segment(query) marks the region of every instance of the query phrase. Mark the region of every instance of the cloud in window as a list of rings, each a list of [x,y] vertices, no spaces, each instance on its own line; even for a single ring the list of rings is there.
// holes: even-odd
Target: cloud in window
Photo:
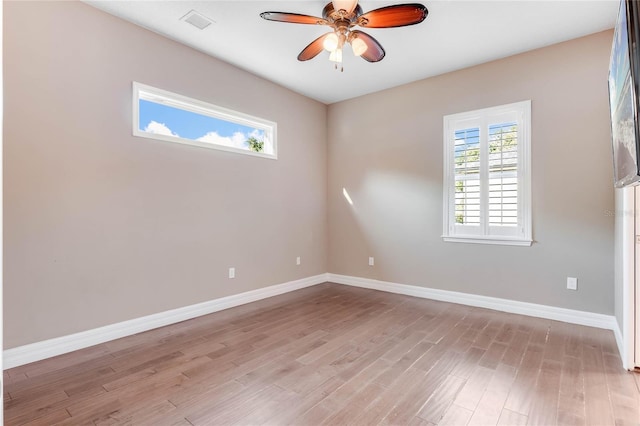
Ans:
[[[170,129],[163,123],[159,123],[155,121],[150,121],[148,125],[145,127],[144,131],[146,132],[170,136],[179,137],[178,133],[175,133]]]
[[[236,132],[231,136],[223,136],[219,135],[216,131],[212,131],[198,138],[197,141],[212,143],[237,148],[246,149],[247,147],[246,141],[248,136],[241,132]]]

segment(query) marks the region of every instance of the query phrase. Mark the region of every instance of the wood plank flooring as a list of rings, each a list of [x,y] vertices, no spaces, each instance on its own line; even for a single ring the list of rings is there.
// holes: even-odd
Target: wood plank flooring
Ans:
[[[640,381],[636,374],[623,371],[612,332],[604,330],[327,283],[121,339],[43,361],[5,371],[5,425],[93,425],[120,424],[151,425],[258,425],[384,424],[411,425],[640,424]]]

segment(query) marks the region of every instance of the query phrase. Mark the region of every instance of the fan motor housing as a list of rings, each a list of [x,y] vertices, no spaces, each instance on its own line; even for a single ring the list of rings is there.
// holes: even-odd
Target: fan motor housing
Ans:
[[[324,8],[322,13],[322,17],[327,20],[335,22],[342,20],[346,20],[350,23],[354,23],[360,15],[362,15],[363,11],[360,5],[358,4],[351,14],[344,16],[334,9],[332,2],[329,2]]]

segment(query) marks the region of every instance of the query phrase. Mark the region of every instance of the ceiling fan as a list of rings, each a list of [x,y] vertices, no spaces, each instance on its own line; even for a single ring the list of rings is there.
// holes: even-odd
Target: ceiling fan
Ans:
[[[361,57],[369,62],[379,62],[385,57],[385,50],[376,39],[364,32],[353,28],[357,26],[364,28],[386,28],[399,27],[417,24],[421,22],[426,18],[428,11],[424,5],[416,3],[392,5],[373,10],[364,14],[357,0],[334,0],[325,6],[322,13],[322,18],[294,13],[280,12],[264,12],[260,14],[263,19],[280,22],[317,25],[325,25],[331,27],[331,31],[319,37],[302,50],[298,56],[298,61],[306,61],[315,57],[324,50],[330,51],[329,59],[334,62],[336,70],[339,64],[342,72],[342,51],[345,44],[350,44],[354,54]]]

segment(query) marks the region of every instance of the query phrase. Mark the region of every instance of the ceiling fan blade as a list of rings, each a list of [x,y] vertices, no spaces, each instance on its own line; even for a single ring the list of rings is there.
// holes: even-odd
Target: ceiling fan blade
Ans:
[[[424,5],[416,3],[407,4],[393,5],[373,10],[362,15],[358,19],[358,25],[367,28],[384,28],[399,27],[417,24],[421,22],[426,18],[428,11]]]
[[[324,40],[329,34],[334,34],[330,32],[319,37],[312,42],[301,51],[297,58],[300,61],[306,61],[312,59],[324,50],[323,44]]]
[[[356,37],[362,40],[366,44],[367,48],[365,52],[360,56],[364,59],[369,62],[379,62],[384,58],[386,53],[384,49],[376,39],[364,32],[357,30],[351,30],[352,34]]]
[[[269,12],[264,12],[260,14],[263,19],[272,21],[281,22],[302,24],[319,25],[325,25],[329,22],[322,18],[306,15],[292,13],[280,12],[275,12],[271,11]]]

